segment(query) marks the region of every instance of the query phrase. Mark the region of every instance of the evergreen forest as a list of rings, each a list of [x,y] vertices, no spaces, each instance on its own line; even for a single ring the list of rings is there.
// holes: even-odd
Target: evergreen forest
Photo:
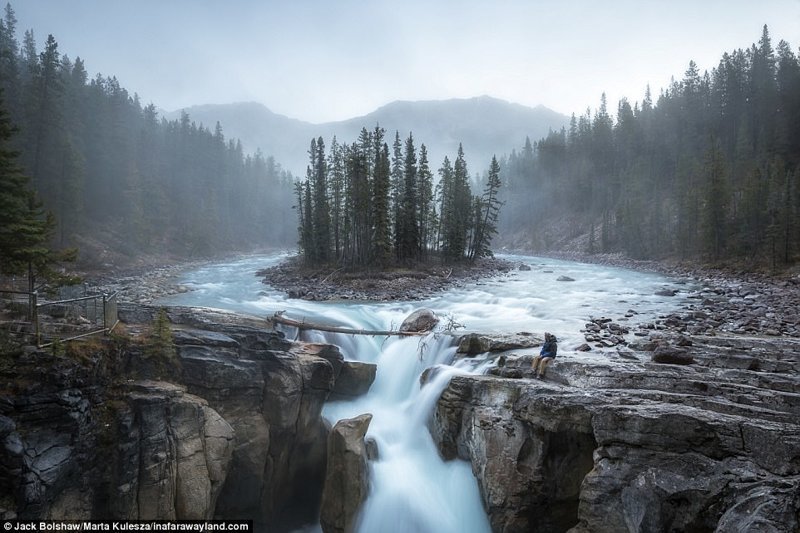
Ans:
[[[354,268],[385,268],[425,263],[471,261],[491,255],[491,243],[527,252],[616,253],[639,259],[676,258],[714,263],[737,262],[782,268],[800,260],[800,59],[785,40],[774,46],[766,25],[756,43],[724,54],[711,72],[701,72],[694,62],[655,97],[648,88],[640,103],[622,99],[612,111],[603,93],[598,108],[572,117],[569,126],[515,149],[490,165],[481,177],[469,177],[464,149],[432,168],[425,145],[412,137],[387,139],[384,128],[366,129],[350,144],[318,137],[310,141],[308,175],[300,181],[260,151],[246,155],[239,141],[225,138],[219,122],[212,128],[197,124],[185,113],[173,121],[159,116],[159,110],[123,88],[115,77],[90,76],[82,60],[62,54],[52,34],[39,46],[31,29],[19,34],[13,9],[8,4],[0,23],[0,160],[3,170],[0,199],[6,205],[0,242],[6,257],[2,272],[21,271],[26,258],[39,257],[42,266],[55,257],[40,250],[43,241],[66,257],[74,246],[90,261],[103,261],[106,252],[132,258],[145,254],[188,257],[298,243],[304,262]]]
[[[621,100],[613,117],[603,94],[598,109],[571,119],[570,126],[514,151],[501,163],[505,184],[500,197],[507,203],[499,228],[506,244],[536,250],[568,249],[582,253],[620,253],[640,259],[678,258],[712,262],[738,262],[776,267],[797,262],[800,254],[800,61],[786,41],[773,45],[766,25],[759,40],[750,47],[725,53],[712,71],[701,73],[692,61],[681,79],[673,81],[654,101],[649,88],[640,104]]]
[[[385,139],[385,130],[377,125],[372,132],[363,128],[357,141],[350,144],[340,144],[334,135],[326,154],[324,138],[311,139],[307,177],[295,187],[300,252],[307,265],[334,264],[349,268],[387,268],[397,266],[412,266],[435,259],[444,262],[474,261],[479,258],[491,256],[491,241],[496,233],[501,204],[499,197],[501,168],[493,156],[482,194],[473,196],[464,151],[460,145],[453,163],[446,156],[438,172],[438,180],[434,180],[425,145],[421,143],[418,156],[412,133],[404,142],[396,131],[391,151]]]
[[[94,258],[101,258],[107,249],[131,258],[148,253],[188,257],[218,252],[291,244],[295,233],[283,223],[291,203],[293,177],[272,159],[258,152],[244,155],[240,142],[226,139],[218,122],[213,130],[192,122],[186,113],[172,122],[160,117],[154,104],[143,105],[136,94],[131,95],[115,78],[98,75],[90,79],[83,61],[61,53],[53,35],[48,36],[42,47],[38,47],[32,30],[24,31],[21,42],[17,39],[17,20],[9,4],[0,23],[0,85],[2,104],[17,132],[3,136],[4,149],[19,152],[15,159],[47,212],[52,215],[51,247],[60,248],[78,246],[82,252],[89,249]]]

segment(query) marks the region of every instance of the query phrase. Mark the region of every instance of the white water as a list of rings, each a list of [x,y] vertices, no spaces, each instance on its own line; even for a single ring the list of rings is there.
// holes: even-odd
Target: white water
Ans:
[[[678,307],[678,299],[654,295],[659,288],[674,287],[674,282],[657,275],[639,273],[622,269],[523,256],[503,256],[532,266],[530,271],[518,271],[466,287],[452,289],[426,301],[355,304],[310,302],[288,298],[260,282],[254,272],[280,261],[285,256],[254,256],[187,272],[181,282],[194,290],[165,299],[162,304],[212,307],[265,316],[283,310],[290,318],[369,329],[396,328],[408,314],[419,307],[428,307],[477,332],[551,332],[559,336],[559,357],[581,358],[602,356],[571,351],[584,341],[580,330],[590,316],[607,316],[619,321],[629,309],[637,312],[631,321],[649,321]],[[452,375],[461,372],[483,372],[488,364],[479,358],[450,366],[455,350],[447,336],[419,338],[378,338],[306,332],[304,339],[338,344],[346,359],[377,363],[376,380],[367,394],[353,401],[328,403],[322,414],[332,422],[369,412],[374,415],[367,435],[378,442],[379,458],[371,463],[370,492],[361,514],[358,530],[365,532],[482,532],[490,529],[469,464],[462,461],[442,462],[426,426],[437,399]],[[441,366],[424,387],[419,386],[419,377],[428,366]],[[569,276],[577,281],[557,282],[558,276]]]

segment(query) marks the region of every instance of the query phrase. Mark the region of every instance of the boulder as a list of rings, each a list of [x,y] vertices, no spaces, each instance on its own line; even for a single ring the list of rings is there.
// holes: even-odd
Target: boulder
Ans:
[[[563,282],[573,282],[576,280],[575,279],[568,276],[562,275],[563,276],[559,276],[556,281]]]
[[[341,366],[340,371],[335,381],[334,387],[329,398],[331,400],[357,397],[367,393],[375,379],[377,368],[376,364],[353,361],[344,361]]]
[[[659,345],[653,352],[651,359],[653,363],[683,365],[688,365],[694,363],[694,358],[689,352],[684,349],[666,345]]]
[[[524,263],[520,263],[518,269],[521,271],[531,271],[531,267],[528,265]]]
[[[325,533],[349,533],[354,532],[359,509],[366,498],[368,491],[368,449],[364,439],[372,418],[372,414],[363,414],[355,418],[340,420],[333,428],[328,437],[327,465],[320,518],[322,529]]]
[[[424,332],[431,331],[439,323],[440,319],[436,316],[435,312],[427,308],[423,308],[415,311],[403,321],[399,329],[402,332]]]

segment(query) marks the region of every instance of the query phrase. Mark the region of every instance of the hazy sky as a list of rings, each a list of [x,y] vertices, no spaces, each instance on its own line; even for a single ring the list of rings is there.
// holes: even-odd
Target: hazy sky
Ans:
[[[623,95],[632,101],[640,101],[649,82],[655,97],[673,76],[680,79],[692,58],[703,72],[716,66],[723,52],[748,46],[759,39],[763,25],[768,24],[774,47],[783,38],[797,54],[800,43],[800,0],[671,0],[667,1],[419,0],[370,1],[364,0],[17,0],[10,2],[18,17],[18,33],[33,27],[40,48],[50,32],[56,37],[60,52],[83,58],[90,74],[116,75],[123,87],[167,111],[198,104],[257,101],[281,114],[315,123],[363,115],[392,100],[425,100],[488,95],[531,106],[541,104],[567,115],[598,107],[601,93],[606,91],[611,111]]]

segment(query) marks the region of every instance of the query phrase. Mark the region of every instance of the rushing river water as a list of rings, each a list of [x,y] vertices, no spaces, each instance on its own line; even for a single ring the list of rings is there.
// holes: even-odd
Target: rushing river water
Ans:
[[[610,267],[523,256],[502,256],[509,260],[531,266],[530,271],[518,271],[460,288],[453,288],[424,301],[375,303],[309,302],[289,298],[262,283],[254,272],[283,260],[284,255],[256,256],[210,265],[186,272],[180,282],[192,290],[163,300],[162,304],[211,307],[264,316],[283,310],[291,318],[368,329],[394,329],[414,310],[426,306],[464,326],[468,331],[553,333],[559,337],[559,357],[583,358],[604,356],[573,351],[584,341],[580,331],[589,317],[605,316],[618,320],[630,310],[636,311],[630,322],[647,322],[678,307],[679,300],[654,294],[661,288],[674,288],[674,281],[660,276]],[[376,379],[367,395],[352,401],[328,403],[322,414],[332,422],[364,413],[374,414],[367,436],[378,442],[379,458],[370,463],[370,491],[360,516],[360,532],[481,532],[491,530],[469,464],[462,461],[441,461],[426,425],[439,395],[455,372],[484,372],[489,363],[480,358],[452,363],[455,351],[448,336],[429,336],[425,338],[384,338],[305,332],[303,339],[338,344],[346,359],[378,364]],[[427,367],[443,364],[442,369],[423,388],[419,384],[419,376]],[[575,281],[557,281],[563,275]]]

